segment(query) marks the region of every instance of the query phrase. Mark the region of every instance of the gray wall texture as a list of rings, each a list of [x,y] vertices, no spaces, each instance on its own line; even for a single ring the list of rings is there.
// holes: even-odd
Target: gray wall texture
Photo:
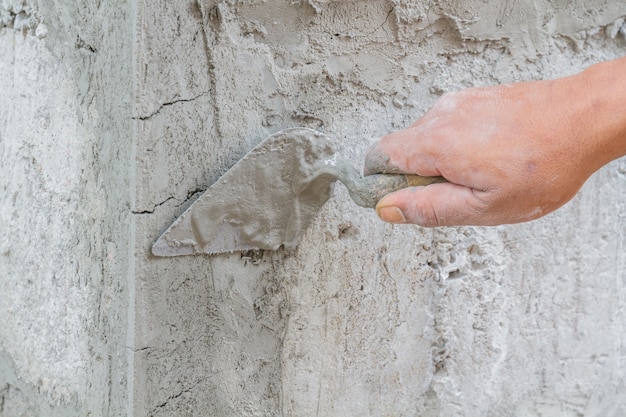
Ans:
[[[1,0],[0,9],[0,416],[439,416],[443,417],[572,416],[626,416],[626,160],[617,160],[594,175],[571,204],[533,223],[491,228],[424,228],[382,224],[372,211],[356,207],[339,185],[295,251],[256,252],[160,259],[150,256],[151,242],[214,181],[264,137],[285,127],[306,126],[326,132],[357,166],[370,140],[406,125],[426,111],[442,93],[480,85],[560,77],[626,53],[626,4],[616,0],[463,0],[435,1],[383,0],[361,1],[283,0],[247,1]]]

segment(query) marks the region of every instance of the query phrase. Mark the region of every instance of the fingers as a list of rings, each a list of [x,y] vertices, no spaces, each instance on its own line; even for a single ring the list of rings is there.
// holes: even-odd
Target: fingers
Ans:
[[[443,183],[420,187],[411,187],[389,194],[379,201],[376,207],[376,212],[382,220],[392,223],[412,223],[426,227],[472,225],[489,225],[496,224],[497,219],[485,211],[487,207],[486,201],[489,196],[484,192],[474,190],[470,188],[450,183]]]
[[[380,173],[390,173],[394,174],[405,173],[416,174],[426,176],[436,176],[441,175],[434,165],[434,160],[429,154],[425,145],[427,141],[421,140],[417,140],[419,133],[418,128],[414,127],[408,129],[392,133],[379,139],[372,144],[366,154],[364,165],[364,175],[368,175]]]

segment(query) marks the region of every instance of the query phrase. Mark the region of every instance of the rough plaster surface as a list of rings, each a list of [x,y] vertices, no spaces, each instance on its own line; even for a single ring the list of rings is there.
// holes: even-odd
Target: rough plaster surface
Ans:
[[[0,318],[0,416],[54,416],[125,415],[128,407],[127,386],[127,333],[130,203],[130,177],[128,167],[132,145],[130,121],[133,31],[129,5],[113,1],[99,9],[94,3],[1,1],[0,9]]]
[[[21,1],[0,3],[0,157],[1,163],[0,307],[5,323],[0,329],[0,415],[271,416],[621,416],[626,414],[626,288],[626,162],[618,160],[597,173],[567,207],[534,223],[506,227],[425,229],[381,224],[372,211],[356,207],[339,186],[296,250],[158,259],[149,255],[152,242],[205,189],[266,135],[287,127],[304,126],[327,132],[356,165],[370,140],[412,122],[443,93],[471,86],[563,76],[626,52],[625,6],[619,1],[501,1],[496,6],[477,0],[440,2],[386,1],[244,1],[66,2],[60,0],[27,5]]]
[[[270,133],[290,126],[307,126],[327,132],[356,164],[370,139],[407,124],[426,110],[441,93],[471,86],[563,76],[598,61],[622,55],[626,49],[622,26],[626,8],[617,2],[503,2],[499,7],[476,1],[423,4],[408,1],[316,2],[208,2],[140,8],[146,40],[140,76],[141,114],[153,116],[140,121],[136,189],[137,231],[137,322],[145,323],[137,332],[135,370],[146,389],[136,393],[134,408],[137,415],[205,414],[225,416],[527,416],[554,415],[617,416],[624,412],[624,298],[624,164],[618,161],[595,176],[568,208],[533,224],[488,229],[470,228],[428,230],[380,224],[371,211],[357,208],[339,186],[295,252],[255,252],[213,257],[158,259],[148,257],[151,242],[191,203],[190,193],[206,188],[242,155]],[[179,101],[154,113],[154,105]]]

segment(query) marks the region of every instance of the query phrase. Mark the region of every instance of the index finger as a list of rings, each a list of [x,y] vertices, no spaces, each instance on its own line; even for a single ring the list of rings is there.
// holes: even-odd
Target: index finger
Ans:
[[[417,126],[391,133],[380,138],[370,145],[365,157],[364,166],[364,175],[369,175],[379,173],[404,174],[415,174],[425,176],[437,176],[441,174],[435,165],[434,159],[427,151],[425,142],[419,138],[419,128]]]

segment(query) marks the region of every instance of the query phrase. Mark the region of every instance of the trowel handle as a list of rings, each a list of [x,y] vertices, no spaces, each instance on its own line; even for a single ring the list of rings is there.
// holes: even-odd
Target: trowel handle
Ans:
[[[448,181],[444,177],[440,176],[423,176],[415,175],[401,174],[395,176],[402,176],[406,178],[407,183],[406,187],[400,187],[403,188],[417,186],[424,186],[429,185],[435,183],[443,183]]]
[[[404,188],[416,186],[424,186],[436,183],[448,182],[446,179],[440,176],[425,176],[402,174],[374,174],[362,178],[356,190],[352,190],[348,187],[352,198],[358,205],[368,208],[374,208],[379,200],[387,194]]]

